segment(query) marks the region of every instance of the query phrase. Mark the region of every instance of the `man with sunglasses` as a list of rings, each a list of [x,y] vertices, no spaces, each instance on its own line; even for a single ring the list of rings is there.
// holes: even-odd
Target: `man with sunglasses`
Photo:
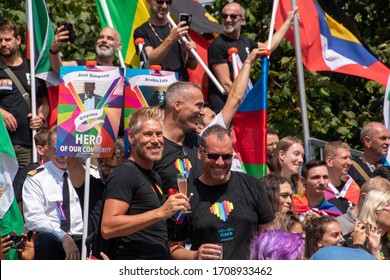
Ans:
[[[182,228],[177,226],[173,229],[183,231],[170,236],[179,236],[178,240],[171,240],[171,258],[176,259],[219,259],[221,248],[223,252],[223,259],[249,259],[249,248],[252,237],[260,229],[266,229],[272,226],[275,216],[268,200],[262,183],[256,178],[246,174],[230,170],[233,157],[233,145],[230,133],[227,129],[217,124],[206,129],[201,137],[197,155],[203,164],[204,173],[199,177],[190,182],[188,193],[193,193],[190,202],[191,214],[187,215]],[[187,250],[183,247],[185,239],[189,239],[192,245],[191,250]]]
[[[233,2],[226,4],[222,10],[222,19],[223,33],[210,44],[208,51],[208,66],[228,95],[233,83],[233,70],[231,62],[229,62],[229,57],[228,50],[233,47],[238,49],[238,55],[243,62],[254,48],[258,48],[263,49],[267,47],[267,43],[257,42],[241,36],[241,26],[245,24],[245,9],[238,3]],[[219,92],[214,83],[210,79],[209,84],[208,104],[209,103],[212,110],[217,113],[221,111],[226,102],[227,96]],[[286,33],[292,24],[294,16],[297,11],[297,7],[294,10],[289,12],[286,20],[279,30],[273,36],[271,47],[271,51],[274,51],[280,44]]]
[[[179,79],[183,81],[188,81],[189,79],[187,71],[187,67],[191,69],[195,69],[197,65],[197,61],[190,51],[191,48],[196,48],[196,44],[188,35],[189,27],[184,21],[177,24],[177,27],[173,27],[168,21],[169,7],[172,3],[172,0],[146,0],[147,3],[150,9],[150,17],[147,22],[138,27],[134,32],[134,39],[143,38],[145,42],[144,49],[149,59],[151,64],[161,65],[163,70],[167,70],[177,72],[179,75]],[[188,43],[184,43],[181,39],[184,35],[188,39]]]

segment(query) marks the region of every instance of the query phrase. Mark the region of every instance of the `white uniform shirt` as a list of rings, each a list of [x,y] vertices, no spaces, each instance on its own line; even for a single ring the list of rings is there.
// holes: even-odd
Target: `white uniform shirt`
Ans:
[[[38,232],[50,232],[60,240],[67,234],[74,235],[82,235],[83,231],[82,211],[78,196],[74,188],[69,187],[70,201],[71,226],[69,232],[64,232],[61,228],[61,223],[58,208],[58,202],[62,202],[62,184],[64,171],[55,166],[50,160],[42,166],[38,167],[35,175],[28,175],[23,186],[23,208],[25,223],[24,232],[31,230]],[[70,179],[68,178],[68,185],[72,186]]]

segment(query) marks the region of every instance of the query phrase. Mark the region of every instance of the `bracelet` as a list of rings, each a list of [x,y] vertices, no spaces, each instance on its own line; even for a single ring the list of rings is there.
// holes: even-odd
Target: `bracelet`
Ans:
[[[49,50],[50,54],[51,54],[55,55],[59,53],[59,49],[58,49],[55,51],[53,51],[50,47]]]

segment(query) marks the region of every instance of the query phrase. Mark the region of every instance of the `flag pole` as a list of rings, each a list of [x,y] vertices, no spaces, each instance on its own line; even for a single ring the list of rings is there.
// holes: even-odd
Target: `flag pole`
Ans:
[[[301,114],[302,118],[303,134],[303,138],[305,153],[305,159],[307,162],[310,158],[310,152],[309,141],[310,135],[309,130],[308,119],[305,90],[303,69],[302,58],[301,46],[299,28],[299,21],[296,13],[294,16],[294,33],[295,51],[297,68],[298,84],[299,94],[300,98]],[[296,7],[296,0],[291,0],[291,4],[292,8]]]
[[[83,221],[84,221],[83,225],[82,246],[81,256],[81,260],[86,260],[87,256],[86,240],[88,236],[89,213],[89,203],[90,183],[90,165],[91,159],[89,156],[86,160],[85,167],[85,174],[84,183],[85,187],[84,194],[84,202]]]
[[[203,61],[194,48],[191,48],[190,51],[201,65],[210,78],[221,93],[221,94],[226,95],[226,92],[213,74],[208,67]],[[176,27],[177,26],[176,24],[170,16],[170,15],[168,12],[167,18],[172,26],[172,27]],[[186,44],[188,43],[188,39],[184,36],[180,39]]]
[[[114,28],[114,25],[111,18],[106,1],[107,0],[99,0],[102,6],[103,11],[108,23],[109,27]],[[120,62],[121,67],[124,68],[126,67],[125,64],[121,51],[117,51],[119,60]]]
[[[36,94],[35,71],[35,49],[34,32],[33,19],[32,4],[32,0],[28,0],[27,4],[28,6],[28,19],[29,19],[27,23],[28,25],[29,36],[30,65],[30,71],[31,101],[31,112],[33,117],[36,116]],[[33,162],[37,162],[37,153],[35,144],[34,137],[36,133],[36,129],[32,129],[32,148]]]

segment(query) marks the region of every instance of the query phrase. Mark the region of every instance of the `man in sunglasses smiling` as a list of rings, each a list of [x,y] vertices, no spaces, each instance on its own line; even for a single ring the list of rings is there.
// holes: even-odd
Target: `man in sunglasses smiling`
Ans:
[[[206,129],[200,139],[200,145],[198,149],[198,158],[202,161],[204,172],[200,177],[190,182],[188,193],[193,193],[190,203],[191,212],[185,221],[182,229],[178,226],[170,230],[182,230],[179,235],[181,240],[171,240],[171,258],[176,259],[219,259],[221,244],[223,249],[223,259],[249,259],[249,248],[252,237],[260,228],[265,229],[271,227],[275,216],[268,200],[262,183],[256,178],[240,172],[230,171],[233,155],[233,145],[230,133],[227,129],[219,125],[215,125]],[[184,241],[188,238],[193,246],[188,250],[183,247]]]
[[[228,50],[233,47],[238,49],[238,54],[242,62],[244,61],[253,49],[258,48],[263,49],[267,47],[267,43],[257,42],[241,36],[241,26],[245,24],[245,9],[238,3],[232,2],[224,6],[221,13],[223,30],[222,34],[210,44],[208,51],[208,64],[211,70],[228,95],[233,83],[233,70],[231,62],[229,62],[229,57]],[[214,112],[219,113],[226,102],[227,96],[221,94],[212,81],[210,79],[209,84],[208,102]],[[271,51],[274,51],[280,44],[286,33],[292,24],[294,16],[298,9],[289,12],[286,20],[279,30],[273,36],[271,47]]]
[[[187,67],[191,69],[195,69],[197,65],[197,61],[190,51],[191,48],[196,48],[196,44],[188,35],[189,27],[184,21],[177,24],[177,27],[173,27],[169,22],[167,17],[169,13],[169,7],[172,3],[172,0],[167,0],[163,1],[159,0],[146,0],[147,3],[150,9],[150,16],[149,20],[137,28],[134,33],[134,39],[143,38],[145,43],[144,49],[149,58],[151,64],[161,65],[163,70],[176,71],[179,75],[179,79],[183,81],[188,81],[189,79],[187,71]],[[184,36],[189,40],[186,44],[180,40]]]

